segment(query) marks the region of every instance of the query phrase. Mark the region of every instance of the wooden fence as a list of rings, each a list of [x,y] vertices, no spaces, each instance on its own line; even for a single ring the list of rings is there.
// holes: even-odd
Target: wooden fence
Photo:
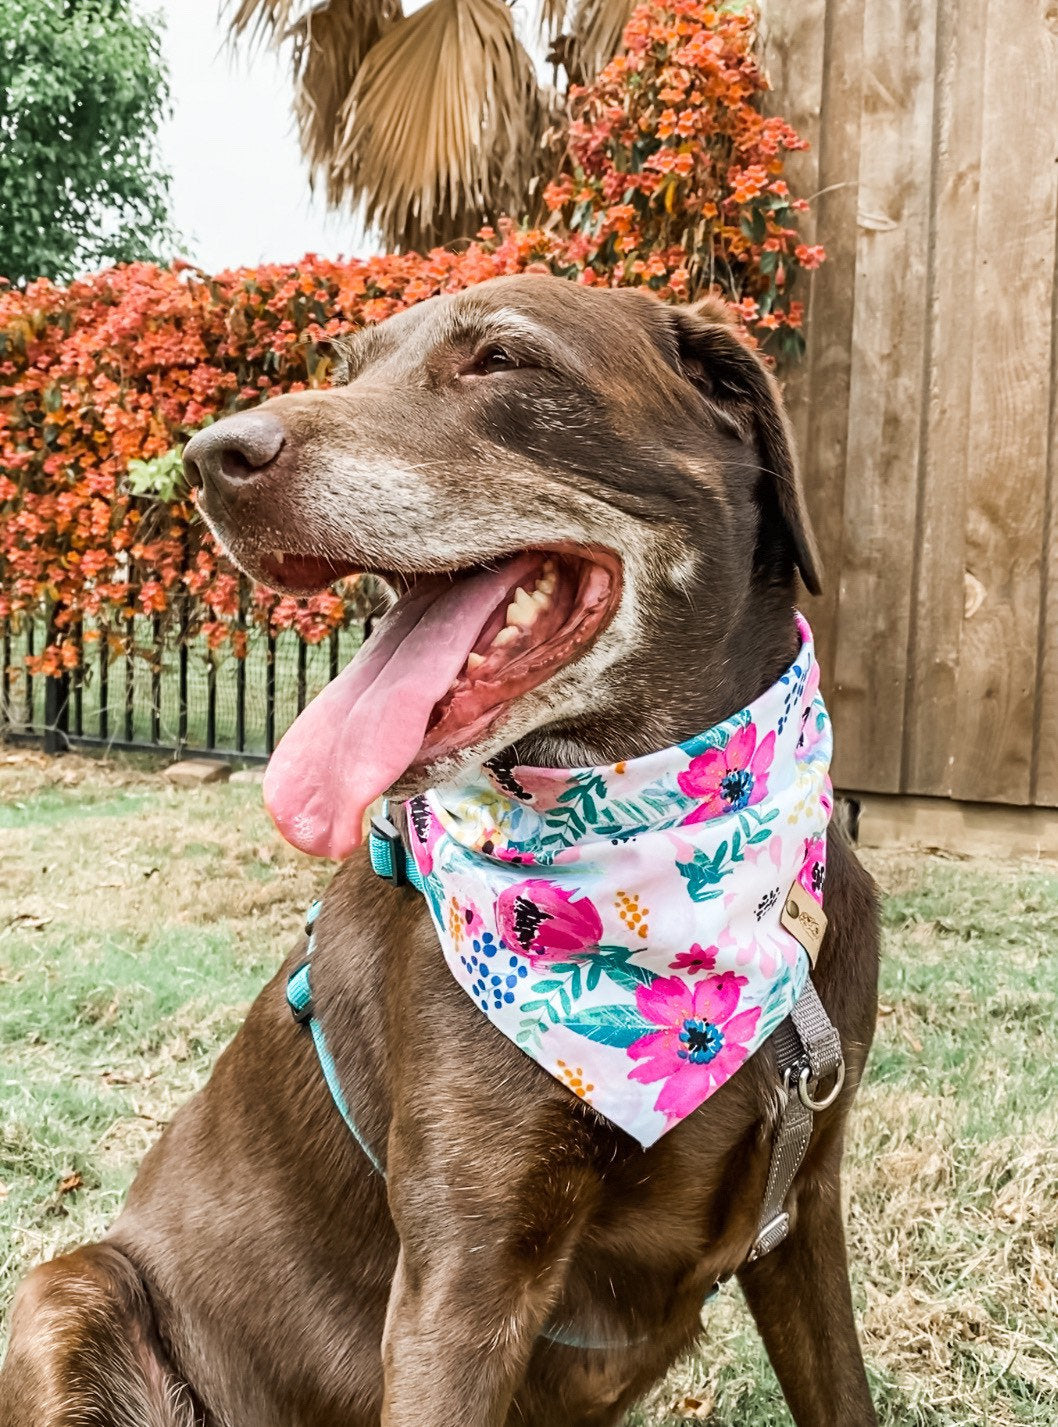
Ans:
[[[807,361],[787,389],[828,576],[824,597],[810,603],[837,731],[836,781],[847,789],[1058,807],[1058,424],[1056,390],[1058,179],[1058,0],[767,0],[766,53],[779,108],[813,143],[794,173],[801,192],[816,195],[813,240],[825,242],[830,260],[812,277]]]

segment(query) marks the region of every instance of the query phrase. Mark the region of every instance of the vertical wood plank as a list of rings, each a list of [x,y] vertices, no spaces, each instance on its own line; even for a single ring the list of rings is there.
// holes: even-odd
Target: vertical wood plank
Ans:
[[[842,514],[845,492],[852,335],[856,296],[856,204],[862,104],[864,0],[827,0],[824,17],[816,200],[814,206],[816,236],[827,243],[828,260],[812,277],[805,367],[789,396],[796,429],[802,442],[801,456],[810,513],[824,561],[824,594],[807,602],[806,611],[814,627],[826,691],[831,692],[842,555]],[[787,6],[795,24],[801,7]]]
[[[762,42],[764,66],[772,84],[772,93],[766,96],[765,112],[782,115],[811,146],[807,151],[790,155],[786,163],[786,176],[793,194],[810,200],[821,188],[819,151],[823,95],[827,0],[804,0],[794,8],[783,0],[768,0],[762,7]],[[808,360],[784,364],[779,371],[799,457],[803,462],[807,446],[810,385]],[[811,331],[815,273],[802,275],[795,296],[806,305],[806,331]],[[819,242],[816,204],[800,218],[799,228],[805,243]]]
[[[1016,9],[991,0],[988,11],[982,110],[983,126],[976,265],[968,280],[975,311],[970,417],[970,462],[967,487],[966,578],[971,594],[962,633],[954,709],[955,737],[951,787],[953,797],[1026,803],[1031,795],[1039,649],[1040,589],[1049,429],[1052,290],[1055,263],[1058,132],[1058,19],[1054,0],[1021,0]]]
[[[938,15],[936,119],[930,286],[928,388],[919,478],[917,540],[905,714],[903,792],[949,795],[954,754],[955,709],[965,593],[966,476],[971,454],[970,396],[975,344],[983,337],[973,328],[974,307],[968,291],[976,265],[976,219],[980,181],[983,78],[987,8],[980,0],[959,0],[958,5],[941,4]]]
[[[863,45],[864,88],[860,148],[858,227],[847,468],[843,514],[841,577],[833,686],[836,738],[835,778],[837,782],[871,791],[898,792],[902,773],[904,712],[926,355],[937,0],[873,0],[866,6]]]
[[[1058,807],[1058,256],[1057,252],[1052,287],[1052,336],[1050,382],[1050,421],[1043,565],[1041,573],[1041,601],[1040,652],[1035,735],[1032,801],[1043,806]]]

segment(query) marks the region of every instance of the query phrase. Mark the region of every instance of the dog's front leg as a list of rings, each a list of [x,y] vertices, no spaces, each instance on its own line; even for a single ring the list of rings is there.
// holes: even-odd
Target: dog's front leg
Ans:
[[[402,1245],[390,1298],[383,1344],[384,1384],[382,1427],[502,1427],[524,1375],[535,1341],[561,1292],[567,1265],[592,1195],[593,1184],[584,1172],[550,1165],[539,1176],[505,1181],[503,1148],[492,1147],[491,1168],[483,1176],[480,1156],[491,1148],[481,1143],[475,1167],[454,1154],[442,1176],[423,1173],[421,1164],[410,1176],[390,1175],[390,1200]]]
[[[798,1184],[795,1221],[788,1238],[768,1255],[739,1271],[739,1278],[797,1427],[875,1427],[877,1417],[871,1400],[854,1319],[841,1210],[838,1150],[829,1156],[830,1162]]]

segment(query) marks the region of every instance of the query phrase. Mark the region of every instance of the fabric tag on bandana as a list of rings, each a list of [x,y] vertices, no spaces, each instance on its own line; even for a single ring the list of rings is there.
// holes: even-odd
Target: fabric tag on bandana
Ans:
[[[407,804],[410,849],[423,878],[430,910],[449,969],[486,1016],[525,1053],[646,1147],[697,1108],[736,1072],[789,1013],[803,986],[815,951],[783,924],[792,896],[801,915],[821,924],[827,826],[833,803],[829,774],[832,740],[808,623],[796,617],[802,645],[786,673],[754,703],[681,745],[612,766],[569,770],[488,766],[466,785],[434,789]]]

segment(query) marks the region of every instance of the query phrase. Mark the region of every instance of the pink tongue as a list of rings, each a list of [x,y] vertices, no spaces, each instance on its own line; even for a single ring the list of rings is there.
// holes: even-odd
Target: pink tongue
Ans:
[[[264,782],[264,801],[281,834],[296,847],[311,854],[342,860],[361,842],[364,812],[413,762],[423,744],[432,710],[453,684],[491,614],[539,560],[528,553],[441,588],[432,580],[400,600],[350,665],[308,705],[284,737],[270,760]]]

